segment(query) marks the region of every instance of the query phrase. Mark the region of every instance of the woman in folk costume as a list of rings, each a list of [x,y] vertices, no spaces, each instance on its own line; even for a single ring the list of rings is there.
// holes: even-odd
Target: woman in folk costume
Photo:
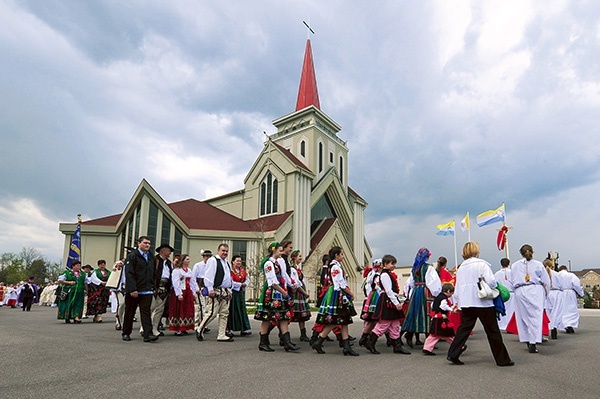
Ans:
[[[348,329],[348,325],[352,323],[352,316],[356,315],[353,303],[354,296],[345,278],[341,263],[344,259],[344,255],[342,249],[336,246],[329,251],[330,265],[330,272],[332,284],[329,288],[322,301],[316,321],[317,323],[326,325],[311,346],[317,353],[321,354],[325,353],[321,347],[328,333],[334,329],[337,325],[341,325],[341,335],[344,355],[357,356],[359,355],[352,350],[349,338]]]
[[[227,332],[240,331],[240,335],[243,336],[251,335],[251,327],[246,308],[245,291],[249,281],[246,270],[243,266],[241,255],[233,255],[232,260],[231,276],[232,278],[232,298],[230,302],[230,309],[228,319],[228,323]]]
[[[533,259],[533,249],[531,245],[526,244],[521,247],[520,252],[523,258],[511,265],[511,277],[509,281],[513,289],[516,308],[515,317],[520,342],[526,342],[530,353],[538,353],[536,344],[542,342],[542,332],[544,321],[544,308],[546,297],[550,284],[550,279],[542,263]]]
[[[405,335],[407,343],[411,348],[413,347],[412,338],[414,334],[417,334],[415,345],[420,345],[424,344],[419,340],[419,333],[428,333],[430,304],[427,303],[441,293],[441,281],[434,267],[427,262],[431,255],[428,249],[423,247],[417,252],[411,273],[406,285],[409,290],[409,297],[410,301],[407,312],[406,317],[402,326],[402,331],[407,333]]]
[[[189,267],[190,261],[190,257],[186,254],[182,254],[174,266],[171,276],[172,287],[169,305],[169,330],[175,332],[174,335],[179,336],[188,335],[188,330],[193,330],[195,326],[194,321],[195,309],[194,302],[194,298],[199,289],[195,278],[193,278],[192,271]]]
[[[303,258],[302,253],[298,250],[292,251],[290,256],[291,260],[290,277],[292,283],[296,289],[292,296],[294,304],[293,314],[289,322],[297,322],[301,332],[300,341],[305,342],[309,342],[310,340],[306,333],[306,329],[305,322],[311,318],[310,306],[308,302],[309,294],[304,283],[304,276],[302,270],[302,262]]]
[[[365,297],[360,317],[363,321],[363,328],[361,337],[359,341],[359,346],[364,346],[367,341],[370,334],[377,323],[378,319],[375,313],[381,292],[380,276],[382,263],[382,259],[376,259],[364,279],[363,284],[363,290]]]
[[[395,269],[397,261],[395,257],[391,255],[385,255],[382,259],[382,270],[380,275],[381,289],[381,294],[378,301],[375,314],[378,320],[368,339],[365,343],[365,347],[373,354],[379,354],[375,347],[379,337],[385,334],[389,334],[394,353],[409,354],[411,353],[402,348],[400,341],[400,333],[401,321],[404,317],[402,310],[402,302],[406,299],[400,296],[400,289],[398,281],[398,276],[392,271]]]
[[[300,349],[296,346],[291,344],[288,326],[291,315],[292,299],[287,290],[287,284],[284,269],[279,261],[283,252],[283,248],[278,242],[274,242],[269,245],[269,250],[270,256],[263,259],[261,263],[266,277],[254,318],[261,322],[259,350],[269,352],[275,351],[270,347],[269,335],[270,327],[274,322],[278,326],[281,332],[281,337],[285,351],[292,351]]]
[[[92,272],[88,286],[88,298],[87,315],[90,316],[94,315],[93,322],[102,323],[102,314],[106,313],[110,292],[105,286],[110,275],[110,271],[106,270],[106,260],[99,260],[97,264],[99,268]]]
[[[75,323],[80,324],[82,318],[84,303],[84,294],[87,277],[86,273],[81,270],[81,262],[77,260],[72,263],[72,269],[66,269],[63,274],[59,276],[58,280],[61,287],[61,293],[58,302],[58,312],[57,319],[61,320],[65,320],[65,323],[71,323],[71,319]]]

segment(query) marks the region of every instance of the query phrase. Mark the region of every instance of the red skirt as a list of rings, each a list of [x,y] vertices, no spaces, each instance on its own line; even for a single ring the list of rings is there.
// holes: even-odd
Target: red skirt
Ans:
[[[169,306],[169,331],[185,331],[194,329],[194,317],[195,313],[194,296],[191,289],[187,289],[182,292],[183,298],[181,302],[175,295],[174,291],[171,291]]]
[[[512,334],[518,335],[518,328],[517,326],[515,313],[513,312],[512,316],[506,328],[506,332]],[[550,320],[546,313],[546,311],[544,308],[543,314],[542,331],[542,335],[545,336],[550,336],[549,325]]]

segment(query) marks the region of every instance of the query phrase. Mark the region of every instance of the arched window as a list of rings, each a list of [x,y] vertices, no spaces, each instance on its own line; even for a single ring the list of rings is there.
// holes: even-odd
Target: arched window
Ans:
[[[260,186],[260,216],[271,214],[277,212],[278,192],[278,182],[276,178],[269,172],[268,172]]]
[[[305,157],[306,155],[306,143],[303,139],[300,144],[300,153],[302,157]]]

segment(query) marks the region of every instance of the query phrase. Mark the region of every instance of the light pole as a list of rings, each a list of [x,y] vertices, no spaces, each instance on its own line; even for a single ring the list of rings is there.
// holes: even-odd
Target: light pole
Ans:
[[[571,271],[571,260],[570,259],[568,260],[569,272]]]

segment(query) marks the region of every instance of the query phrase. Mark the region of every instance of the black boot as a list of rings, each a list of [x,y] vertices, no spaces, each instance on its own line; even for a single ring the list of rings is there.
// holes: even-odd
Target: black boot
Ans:
[[[393,352],[396,353],[404,354],[408,355],[412,354],[410,352],[404,349],[400,340],[401,339],[392,339],[393,343]]]
[[[308,344],[312,346],[313,344],[316,340],[319,335],[319,333],[318,332],[313,330],[312,333],[312,335]]]
[[[339,347],[342,348],[344,347],[342,335],[340,334],[336,334],[336,338],[338,342]]]
[[[557,339],[557,329],[555,328],[554,327],[551,331],[551,339]]]
[[[385,334],[386,338],[386,345],[389,347],[394,346],[394,342],[389,333],[390,332],[386,332]]]
[[[311,346],[316,352],[320,354],[324,354],[325,352],[322,348],[323,342],[326,340],[319,335],[318,335],[314,342]]]
[[[361,336],[360,340],[359,338],[359,346],[364,346],[366,341],[368,338],[369,334],[368,333],[364,333]]]
[[[349,338],[344,340],[342,340],[343,346],[343,352],[344,356],[348,355],[353,356],[359,356],[359,354],[354,351],[353,350],[350,344]]]
[[[291,333],[287,332],[286,333],[282,335],[282,337],[284,344],[284,348],[286,352],[291,351],[295,351],[299,349],[300,348],[291,343],[290,338],[290,334]]]
[[[424,345],[423,344],[422,340],[421,342],[419,336],[421,334],[417,333],[416,336],[415,345],[420,346]]]
[[[269,338],[268,334],[260,334],[260,340],[259,349],[260,351],[273,352],[274,350],[270,347]]]
[[[300,328],[301,333],[300,338],[299,338],[301,342],[310,342],[310,338],[306,335],[306,328],[302,328],[301,330]]]
[[[378,339],[379,338],[375,333],[371,332],[368,337],[367,341],[365,344],[365,348],[369,350],[372,354],[379,354],[381,353],[377,351],[375,347]]]

